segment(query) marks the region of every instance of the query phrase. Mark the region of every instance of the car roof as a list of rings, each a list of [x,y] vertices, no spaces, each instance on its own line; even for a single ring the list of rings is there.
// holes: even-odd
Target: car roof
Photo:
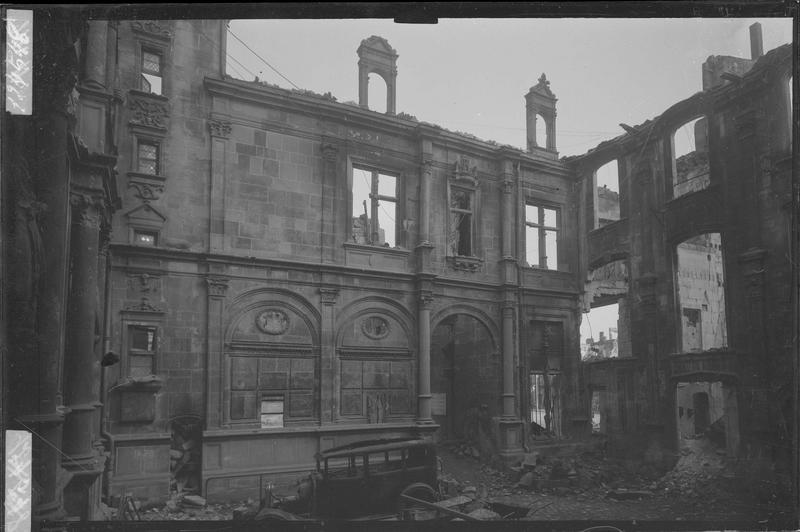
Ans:
[[[317,458],[321,459],[346,456],[356,453],[381,452],[411,447],[419,447],[432,446],[432,443],[420,438],[397,438],[393,439],[386,439],[368,440],[356,442],[328,449],[317,454]]]

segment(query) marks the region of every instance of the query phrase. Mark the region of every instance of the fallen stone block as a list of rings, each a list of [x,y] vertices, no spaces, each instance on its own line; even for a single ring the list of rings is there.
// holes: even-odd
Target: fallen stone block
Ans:
[[[206,505],[206,501],[203,497],[196,495],[187,495],[182,498],[182,503],[186,505],[199,507],[203,507]]]

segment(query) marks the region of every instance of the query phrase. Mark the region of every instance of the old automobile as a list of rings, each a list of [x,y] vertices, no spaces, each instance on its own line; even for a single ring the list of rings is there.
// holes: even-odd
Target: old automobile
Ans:
[[[362,441],[329,449],[316,454],[316,470],[300,483],[296,495],[282,498],[269,493],[256,519],[338,518],[345,519],[386,516],[408,517],[409,512],[422,510],[413,500],[432,502],[438,499],[437,480],[437,460],[435,446],[425,440],[404,438]]]

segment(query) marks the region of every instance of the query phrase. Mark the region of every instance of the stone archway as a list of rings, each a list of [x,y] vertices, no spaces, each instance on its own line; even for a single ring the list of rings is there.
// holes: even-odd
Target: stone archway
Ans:
[[[432,417],[441,427],[436,436],[441,440],[464,439],[473,441],[481,447],[492,446],[491,419],[502,414],[502,361],[490,329],[480,320],[470,314],[453,314],[439,322],[433,330],[431,340],[431,373]]]

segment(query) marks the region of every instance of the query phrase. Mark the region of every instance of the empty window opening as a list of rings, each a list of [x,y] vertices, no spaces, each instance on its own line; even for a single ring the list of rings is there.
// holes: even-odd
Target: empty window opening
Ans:
[[[380,173],[377,171],[353,167],[353,182],[353,241],[357,243],[390,247],[397,247],[397,191],[398,181],[397,177]]]
[[[673,156],[673,197],[678,197],[687,193],[702,190],[708,187],[710,180],[708,153],[708,123],[706,117],[701,117],[688,122],[676,129],[672,138]]]
[[[372,72],[368,77],[368,108],[371,110],[382,113],[387,113],[387,85],[383,77]]]
[[[525,206],[526,228],[526,260],[529,266],[555,270],[558,268],[559,212],[554,208],[530,204]]]
[[[463,189],[456,187],[452,187],[450,191],[450,225],[448,239],[448,243],[450,250],[451,256],[472,256],[474,253],[473,247],[474,231],[474,191]]]
[[[628,280],[627,265],[624,260],[618,260],[600,266],[590,271],[584,287],[583,306],[584,310],[580,327],[580,347],[582,360],[589,361],[620,357],[624,358],[632,356],[631,347],[630,320],[631,321],[627,296],[628,292]]]
[[[544,118],[541,114],[536,114],[535,119],[535,138],[536,146],[542,148],[547,148],[547,124]]]
[[[605,164],[596,170],[594,175],[595,181],[595,228],[598,228],[620,219],[619,179],[618,170],[618,163],[616,159]]]
[[[581,346],[581,354],[582,360],[587,361],[611,358],[616,358],[620,356],[620,343],[619,339],[620,323],[620,301],[611,304],[595,307],[588,312],[584,313],[580,328]],[[626,301],[621,300],[623,308]]]
[[[727,346],[723,249],[721,245],[721,237],[719,233],[707,233],[687,240],[677,246],[677,283],[681,325],[683,352],[695,352]]]
[[[162,56],[156,52],[142,50],[141,63],[141,87],[142,91],[158,95],[162,95]]]
[[[531,372],[530,377],[530,419],[533,436],[542,435],[554,435],[559,438],[561,434],[560,412],[561,408],[560,381],[560,372]]]

